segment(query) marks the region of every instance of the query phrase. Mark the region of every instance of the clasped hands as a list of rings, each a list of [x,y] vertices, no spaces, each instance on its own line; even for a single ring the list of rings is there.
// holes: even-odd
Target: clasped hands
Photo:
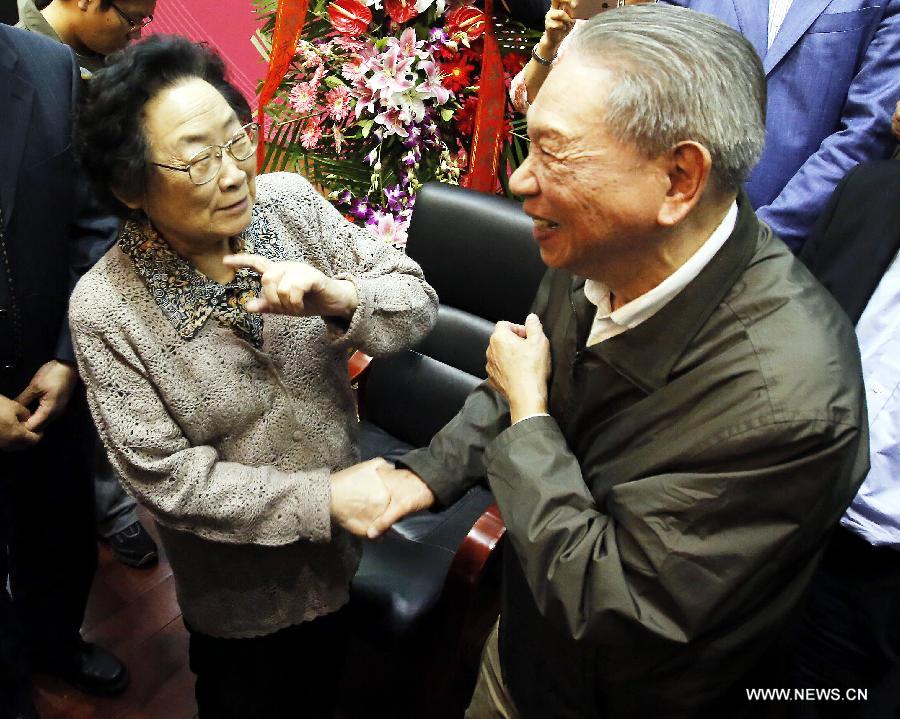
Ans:
[[[0,395],[0,451],[22,450],[35,445],[41,440],[43,432],[47,424],[60,415],[69,401],[77,380],[77,373],[71,365],[55,360],[51,360],[40,367],[24,390],[14,399]],[[33,413],[29,407],[34,407]]]
[[[428,486],[414,473],[408,470],[396,468],[384,459],[378,458],[352,466],[331,476],[331,514],[334,520],[354,535],[377,538],[405,515],[431,507],[436,499]],[[487,370],[489,384],[509,401],[512,424],[528,416],[547,412],[547,385],[551,363],[548,341],[537,316],[531,313],[523,326],[501,321],[497,324],[487,351]]]
[[[352,466],[331,475],[331,517],[352,534],[373,539],[384,533],[397,521],[408,514],[431,507],[435,500],[433,493],[415,473],[405,469],[398,469],[381,457]]]

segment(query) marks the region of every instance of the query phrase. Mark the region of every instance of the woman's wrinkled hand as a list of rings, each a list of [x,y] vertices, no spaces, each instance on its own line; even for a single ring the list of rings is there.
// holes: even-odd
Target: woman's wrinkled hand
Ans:
[[[249,312],[305,316],[339,317],[350,320],[357,307],[359,300],[355,285],[350,280],[335,280],[308,264],[296,261],[274,261],[258,255],[248,254],[227,255],[223,261],[226,266],[236,269],[246,267],[261,275],[262,297],[250,300],[244,305]]]
[[[334,521],[354,535],[365,537],[371,525],[383,514],[390,504],[391,496],[379,472],[379,468],[391,468],[390,464],[382,458],[376,458],[350,467],[331,475],[331,515]]]

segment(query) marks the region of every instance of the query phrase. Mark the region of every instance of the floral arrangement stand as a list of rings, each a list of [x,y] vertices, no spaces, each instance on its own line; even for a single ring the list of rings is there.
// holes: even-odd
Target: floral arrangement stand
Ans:
[[[351,220],[368,228],[379,240],[403,247],[417,190],[425,181],[438,180],[488,192],[508,192],[508,177],[527,155],[524,118],[516,116],[507,99],[510,80],[527,62],[527,48],[536,34],[502,15],[492,16],[492,0],[483,8],[457,0],[253,0],[264,21],[254,41],[271,65],[260,92],[260,111],[266,144],[260,158],[261,171],[298,170],[325,191],[331,201]]]

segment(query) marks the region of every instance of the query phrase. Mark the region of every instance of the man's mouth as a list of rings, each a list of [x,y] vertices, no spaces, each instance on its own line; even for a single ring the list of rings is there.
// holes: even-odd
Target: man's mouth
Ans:
[[[558,228],[558,223],[547,219],[541,218],[533,218],[534,227],[539,230],[552,230]]]

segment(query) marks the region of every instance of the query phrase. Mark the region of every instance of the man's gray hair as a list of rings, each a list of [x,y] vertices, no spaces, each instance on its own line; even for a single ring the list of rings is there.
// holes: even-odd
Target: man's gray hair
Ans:
[[[764,144],[766,89],[762,64],[751,44],[738,33],[714,17],[681,8],[658,5],[637,5],[598,14],[573,34],[570,59],[600,65],[614,72],[617,82],[608,96],[604,118],[608,128],[619,141],[631,142],[650,157],[656,157],[682,141],[693,140],[705,146],[712,155],[712,180],[722,190],[735,190],[742,184],[759,157]]]

